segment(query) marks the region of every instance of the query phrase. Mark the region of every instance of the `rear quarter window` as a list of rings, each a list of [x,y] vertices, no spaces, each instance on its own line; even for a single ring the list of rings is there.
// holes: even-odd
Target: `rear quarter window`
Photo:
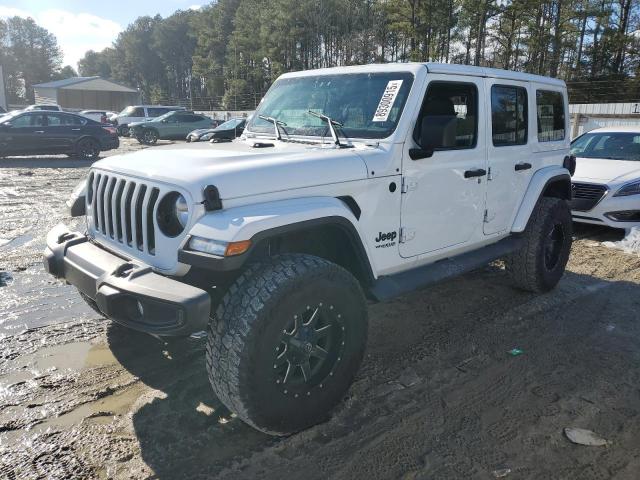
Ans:
[[[565,139],[565,109],[563,96],[561,92],[542,90],[537,90],[536,94],[537,114],[537,122],[538,142],[544,142],[561,141]]]

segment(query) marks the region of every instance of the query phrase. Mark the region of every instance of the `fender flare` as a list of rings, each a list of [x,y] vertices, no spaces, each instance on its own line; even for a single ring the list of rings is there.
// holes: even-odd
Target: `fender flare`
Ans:
[[[346,234],[350,241],[367,282],[372,282],[375,278],[364,238],[356,218],[344,201],[333,197],[306,197],[301,198],[275,201],[229,208],[209,213],[200,219],[190,230],[179,251],[178,258],[180,262],[212,270],[223,271],[237,270],[249,259],[256,246],[263,240],[287,234],[324,226],[336,227]],[[226,242],[233,242],[251,240],[251,247],[243,254],[232,257],[218,257],[188,250],[187,245],[191,236],[196,236]]]
[[[516,233],[521,233],[526,229],[529,219],[539,199],[544,193],[549,185],[558,182],[566,182],[569,184],[568,189],[568,195],[565,195],[569,201],[571,197],[571,176],[568,170],[559,166],[553,166],[540,169],[532,177],[511,228],[511,232]]]

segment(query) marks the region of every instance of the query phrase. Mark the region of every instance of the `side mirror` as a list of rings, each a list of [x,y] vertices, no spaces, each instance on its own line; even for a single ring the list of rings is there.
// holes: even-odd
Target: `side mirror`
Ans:
[[[167,119],[163,119],[162,121],[161,119],[161,123],[168,123],[168,120]]]
[[[433,157],[434,152],[434,146],[427,141],[430,135],[430,130],[431,126],[428,122],[426,117],[423,117],[421,121],[420,148],[414,148],[409,150],[409,155],[412,160],[416,160]]]
[[[13,125],[9,122],[5,122],[5,123],[0,124],[0,128],[4,130],[10,129],[12,126]]]

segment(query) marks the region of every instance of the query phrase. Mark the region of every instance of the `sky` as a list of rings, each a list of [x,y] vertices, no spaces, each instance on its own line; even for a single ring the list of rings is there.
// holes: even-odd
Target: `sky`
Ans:
[[[177,10],[196,9],[207,2],[200,0],[156,0],[104,0],[100,1],[90,0],[2,0],[0,7],[0,19],[17,15],[23,17],[32,17],[37,24],[45,28],[55,35],[64,55],[63,65],[70,65],[77,69],[77,63],[87,50],[100,50],[111,45],[119,33],[139,16],[161,14],[164,18]]]

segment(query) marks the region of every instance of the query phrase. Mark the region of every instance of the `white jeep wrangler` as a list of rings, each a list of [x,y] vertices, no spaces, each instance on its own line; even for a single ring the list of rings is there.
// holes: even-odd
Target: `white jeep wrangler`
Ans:
[[[240,140],[228,143],[182,144],[111,157],[94,164],[86,181],[69,201],[73,216],[86,215],[86,233],[71,232],[61,225],[48,234],[45,264],[48,272],[73,284],[100,313],[128,327],[158,335],[186,335],[207,329],[206,359],[209,376],[216,396],[244,421],[269,434],[288,434],[321,422],[344,396],[362,360],[367,336],[367,299],[380,302],[502,258],[517,287],[540,293],[554,288],[564,272],[572,241],[570,173],[576,162],[569,154],[566,84],[555,79],[491,69],[430,63],[373,65],[300,72],[282,75],[267,93]]]

